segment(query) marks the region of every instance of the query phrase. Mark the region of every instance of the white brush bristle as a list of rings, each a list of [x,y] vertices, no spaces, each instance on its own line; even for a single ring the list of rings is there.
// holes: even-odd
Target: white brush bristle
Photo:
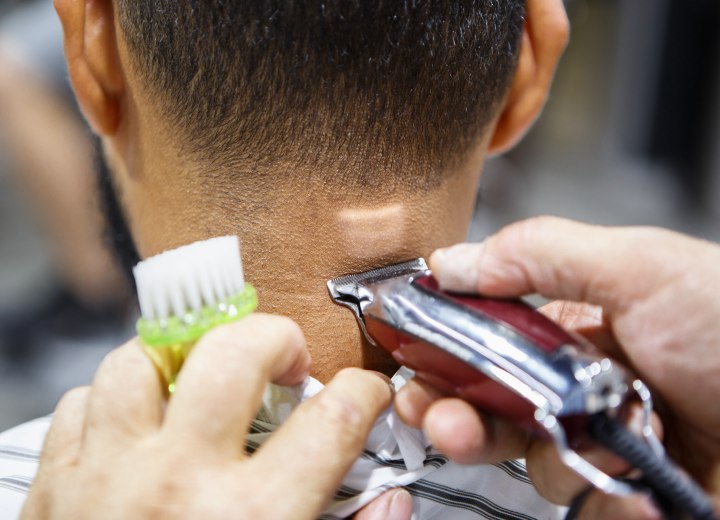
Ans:
[[[141,262],[133,269],[142,316],[147,319],[158,319],[163,320],[173,316],[181,317],[187,312],[200,310],[203,306],[212,305],[242,292],[245,286],[241,260],[239,240],[236,236],[226,236],[198,242],[165,252]]]

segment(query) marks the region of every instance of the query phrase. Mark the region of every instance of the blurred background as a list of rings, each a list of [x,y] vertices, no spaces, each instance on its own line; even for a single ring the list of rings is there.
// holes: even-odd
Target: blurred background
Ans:
[[[713,240],[720,240],[720,25],[720,3],[715,0],[570,0],[566,2],[572,25],[571,43],[561,64],[547,110],[523,143],[509,155],[491,160],[486,167],[470,238],[480,239],[508,222],[540,214],[560,215],[602,224],[663,226]],[[0,430],[52,411],[59,396],[70,387],[88,383],[103,354],[132,335],[135,309],[103,246],[93,180],[92,143],[73,102],[63,67],[59,26],[53,16],[49,0],[0,0]]]

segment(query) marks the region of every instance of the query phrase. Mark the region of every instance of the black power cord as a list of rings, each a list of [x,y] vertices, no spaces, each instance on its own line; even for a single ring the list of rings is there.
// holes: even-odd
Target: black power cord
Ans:
[[[592,438],[625,460],[633,467],[642,471],[642,480],[662,502],[671,505],[672,509],[683,513],[679,516],[674,515],[670,518],[687,516],[696,520],[718,520],[712,503],[702,489],[685,475],[669,458],[659,458],[644,441],[630,432],[619,422],[602,413],[591,416],[589,432]]]

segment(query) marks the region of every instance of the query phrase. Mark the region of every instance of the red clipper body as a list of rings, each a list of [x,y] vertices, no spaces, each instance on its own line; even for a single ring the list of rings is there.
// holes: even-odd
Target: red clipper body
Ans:
[[[573,449],[587,439],[587,419],[598,412],[614,416],[620,414],[629,393],[637,390],[645,405],[647,425],[652,407],[649,394],[641,382],[632,380],[629,373],[610,359],[591,354],[585,339],[566,331],[521,300],[497,299],[449,293],[440,290],[424,260],[418,259],[400,264],[330,280],[327,287],[334,302],[352,309],[368,341],[387,351],[401,364],[415,371],[416,375],[449,394],[458,396],[483,410],[513,422],[534,434],[550,438],[555,442],[565,463],[605,492],[625,494],[630,491],[624,484],[605,475],[576,454]],[[649,433],[647,441],[657,444]]]
[[[598,442],[640,469],[646,486],[681,511],[687,511],[696,519],[715,519],[712,503],[697,485],[688,480],[667,457],[651,426],[652,401],[650,393],[641,381],[633,380],[629,372],[612,360],[595,354],[583,338],[568,332],[520,300],[484,298],[441,291],[423,259],[411,261],[328,281],[328,289],[334,301],[351,309],[368,340],[387,351],[400,363],[415,371],[416,375],[449,394],[457,396],[486,411],[510,421],[536,435],[547,437],[554,442],[564,463],[605,493],[628,495],[634,492],[629,482],[611,478],[573,451],[586,440]],[[644,408],[643,439],[638,439],[624,429],[621,419],[630,393],[637,393]]]
[[[521,300],[495,299],[442,292],[422,258],[414,261],[329,281],[328,286],[334,301],[349,307],[355,312],[361,327],[370,341],[386,350],[400,363],[415,371],[416,375],[449,394],[456,395],[486,411],[509,420],[540,435],[550,435],[542,421],[548,416],[556,417],[562,424],[569,442],[573,444],[583,437],[583,420],[591,414],[617,408],[623,403],[629,390],[628,374],[608,359],[590,355],[583,339],[566,331]]]
[[[484,371],[478,370],[478,365],[432,343],[432,339],[419,337],[400,330],[369,308],[365,314],[365,328],[369,337],[378,345],[390,353],[397,362],[414,370],[417,376],[448,394],[458,396],[486,411],[514,422],[541,436],[547,436],[545,430],[538,425],[535,417],[538,407],[542,407],[540,396],[555,389],[557,397],[578,398],[571,393],[581,392],[586,388],[572,388],[579,384],[571,373],[580,368],[569,364],[568,351],[582,347],[582,340],[571,335],[521,300],[498,300],[441,292],[433,276],[428,275],[414,278],[415,289],[436,300],[449,303],[494,324],[493,337],[497,347],[508,347],[508,345],[497,345],[499,333],[511,336],[515,347],[522,340],[538,351],[524,360],[514,359],[526,365],[525,370],[531,369],[530,364],[536,364],[535,385],[527,383],[527,372],[519,374],[507,365],[505,375],[500,367],[487,366]],[[562,420],[571,444],[584,433],[584,421],[589,412],[585,407],[568,409]],[[625,394],[627,387],[623,381],[616,381],[614,390]],[[540,380],[543,376],[554,379],[555,381]],[[523,393],[520,388],[524,383],[527,387]]]

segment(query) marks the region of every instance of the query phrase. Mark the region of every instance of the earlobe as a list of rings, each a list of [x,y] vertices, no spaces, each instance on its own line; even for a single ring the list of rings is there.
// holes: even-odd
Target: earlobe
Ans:
[[[569,30],[569,24],[562,0],[528,0],[526,4],[526,23],[523,33],[515,75],[496,122],[489,148],[490,155],[497,155],[505,152],[514,146],[526,133],[540,114],[547,98],[558,63],[567,43]]]
[[[55,0],[55,6],[64,29],[64,45],[69,74],[76,96],[84,115],[95,132],[101,135],[110,136],[116,132],[120,123],[121,113],[120,109],[124,85],[122,66],[120,61],[115,30],[112,0]]]

